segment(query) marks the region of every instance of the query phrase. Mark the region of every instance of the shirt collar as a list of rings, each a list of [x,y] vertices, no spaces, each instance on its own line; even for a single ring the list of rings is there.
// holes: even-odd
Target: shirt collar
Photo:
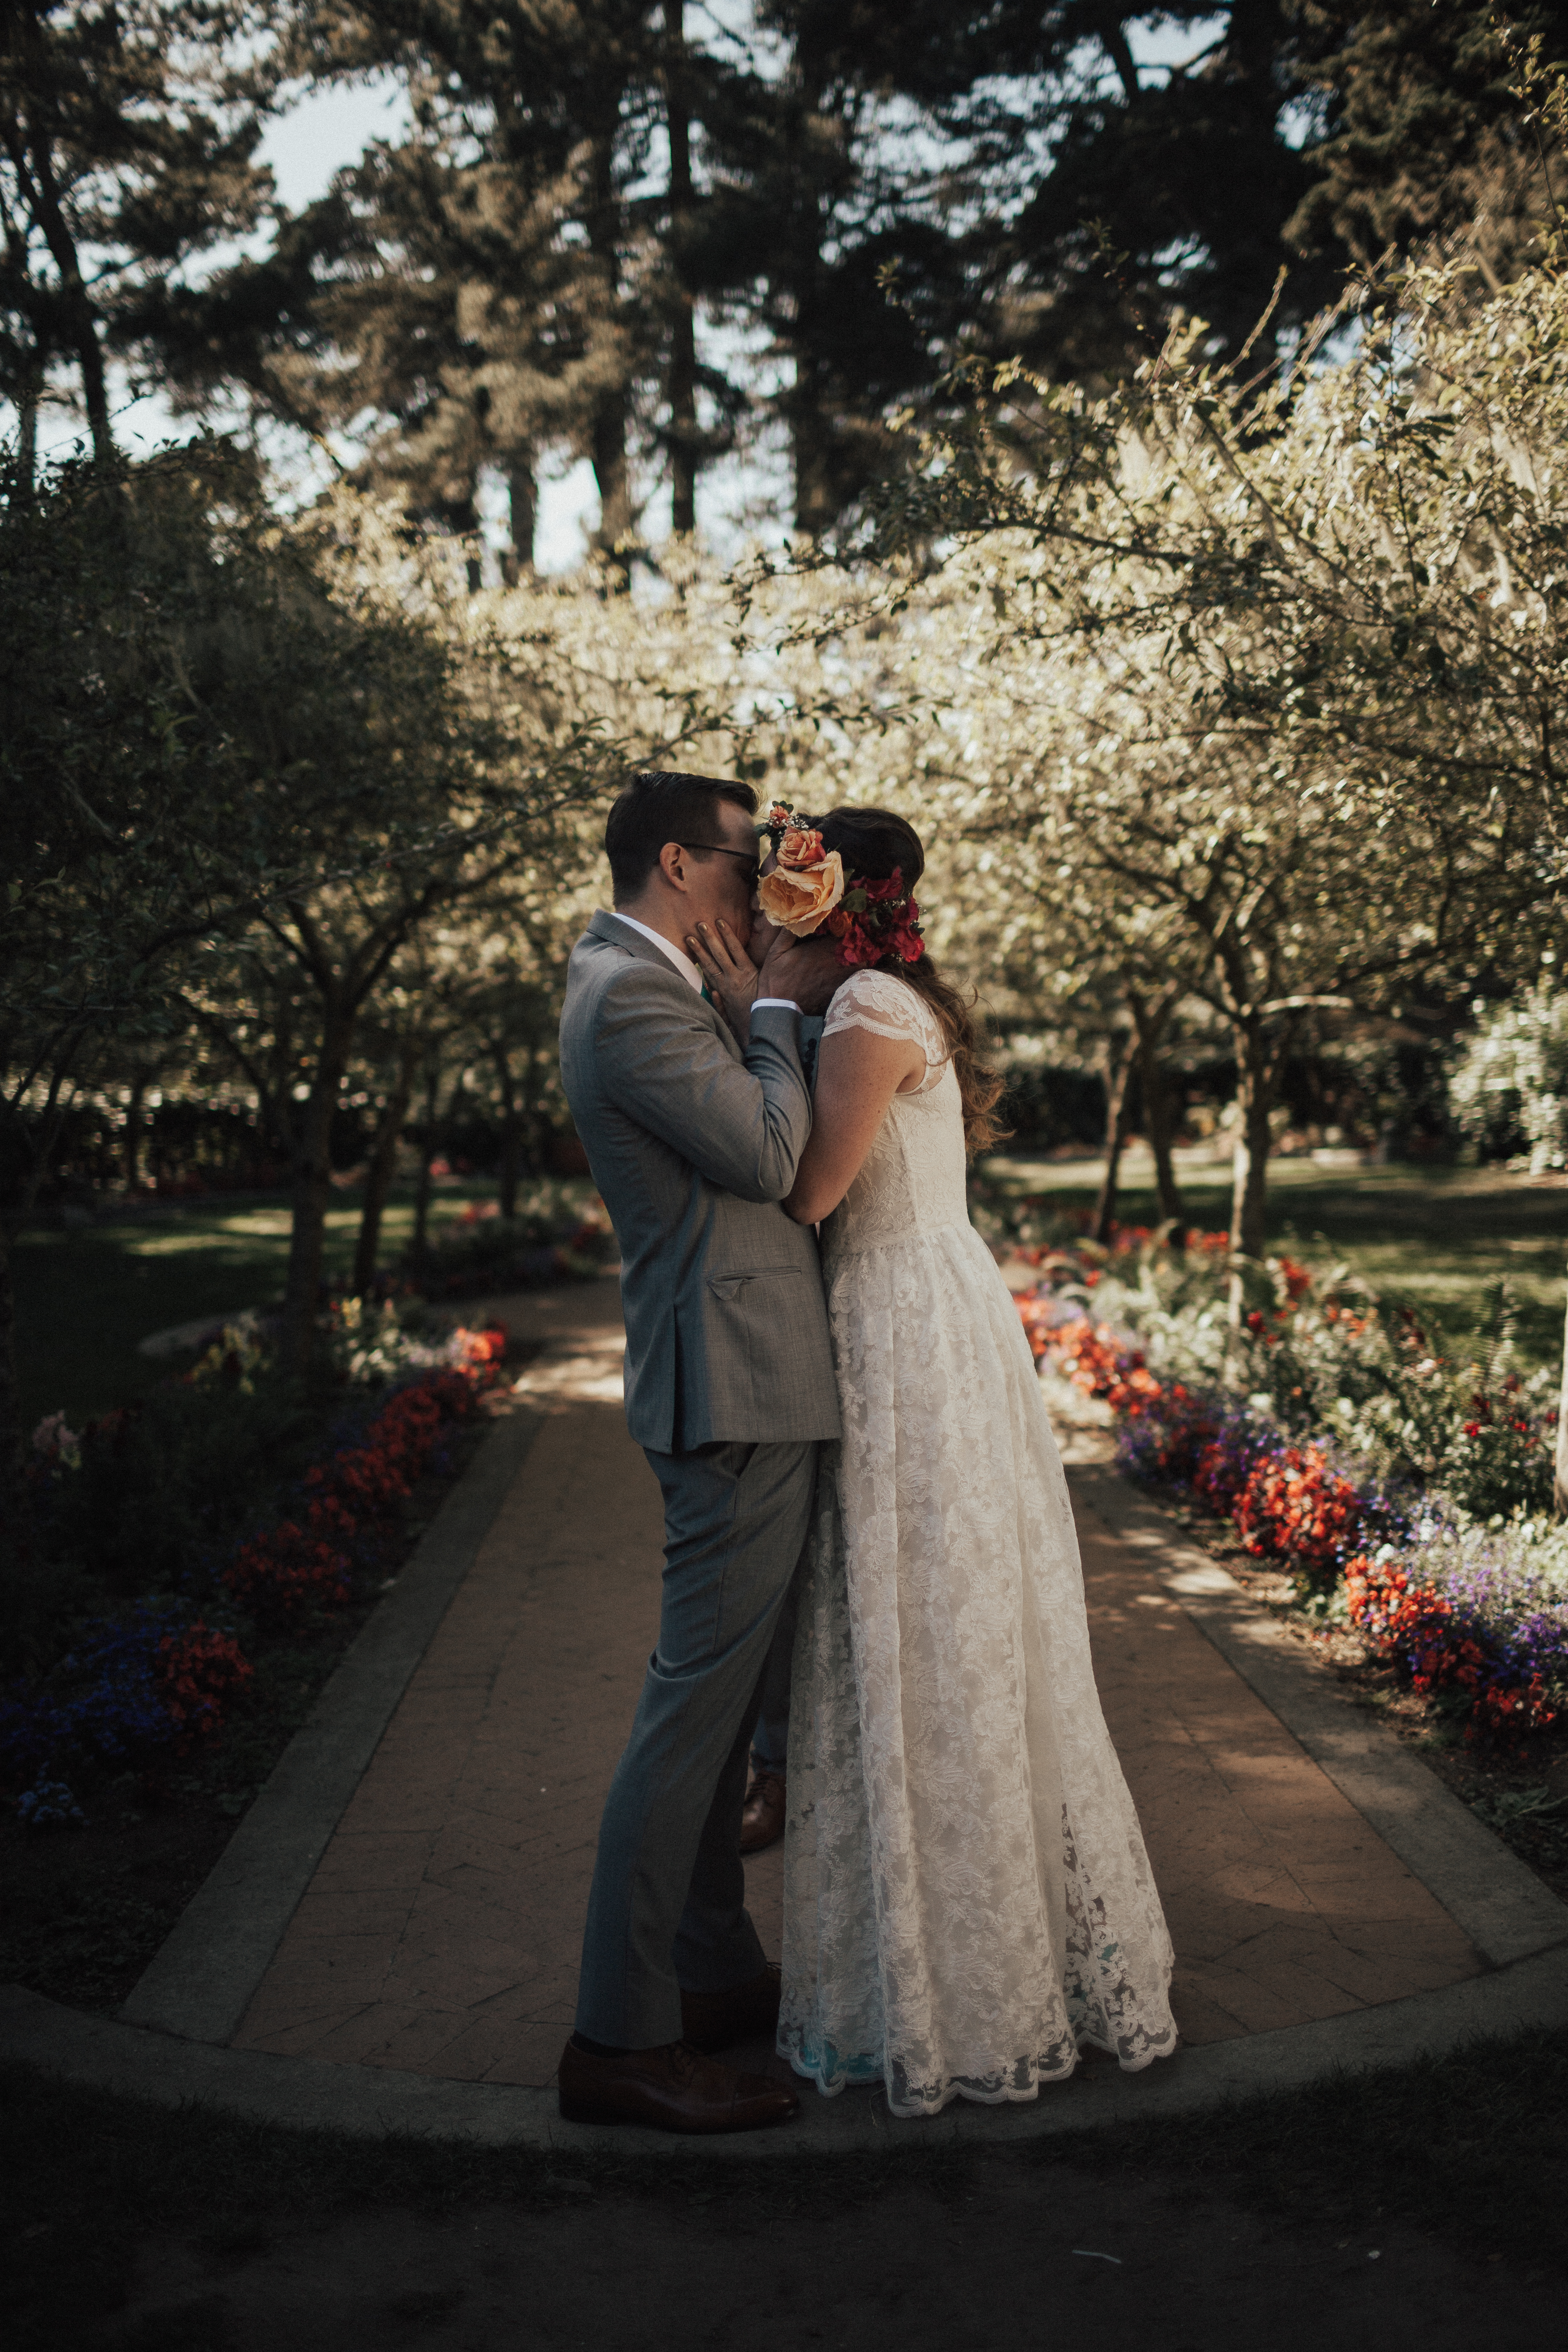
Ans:
[[[695,992],[700,993],[703,986],[702,975],[691,959],[662,935],[640,921],[619,909],[613,909],[614,919],[625,923],[661,950]]]

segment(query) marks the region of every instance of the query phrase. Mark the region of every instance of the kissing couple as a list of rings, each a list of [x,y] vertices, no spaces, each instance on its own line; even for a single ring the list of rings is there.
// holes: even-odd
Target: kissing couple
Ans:
[[[917,833],[894,814],[852,807],[809,818],[775,803],[762,828],[750,786],[670,772],[639,772],[614,802],[605,831],[616,911],[596,913],[572,954],[560,1036],[564,1092],[622,1247],[626,1417],[663,1489],[666,1537],[659,1637],[604,1811],[586,1921],[575,2028],[558,2071],[562,2116],[706,2134],[784,2122],[800,2104],[787,2079],[742,2072],[716,2053],[763,2035],[823,2094],[880,2081],[895,2115],[931,2116],[956,2096],[990,2103],[1031,2099],[1093,2045],[1134,2070],[1173,2050],[1170,1943],[1135,1812],[1104,1723],[1092,1675],[1079,1550],[1065,1478],[1018,1315],[966,1208],[966,1157],[993,1140],[998,1082],[981,1061],[967,1004],[925,951],[914,895],[925,861]],[[745,1906],[740,1836],[751,1732],[774,1630],[792,1591],[797,1605],[789,1718],[782,1964],[768,1964]],[[802,1017],[826,1014],[812,1087],[801,1060]]]

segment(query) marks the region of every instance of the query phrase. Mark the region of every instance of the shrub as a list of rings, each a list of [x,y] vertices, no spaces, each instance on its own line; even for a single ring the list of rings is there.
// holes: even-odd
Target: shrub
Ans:
[[[1279,1559],[1321,1597],[1345,1578],[1347,1609],[1373,1654],[1393,1660],[1415,1688],[1461,1710],[1470,1738],[1514,1743],[1554,1720],[1568,1704],[1568,1531],[1552,1534],[1529,1512],[1546,1499],[1552,1414],[1543,1408],[1544,1378],[1526,1381],[1507,1369],[1511,1330],[1506,1295],[1496,1293],[1477,1361],[1461,1367],[1440,1357],[1414,1313],[1343,1291],[1284,1255],[1245,1270],[1250,1303],[1239,1333],[1226,1328],[1219,1308],[1217,1253],[1171,1267],[1144,1247],[1134,1283],[1070,1250],[1044,1258],[1041,1286],[1017,1306],[1040,1364],[1110,1402],[1119,1416],[1118,1461],[1135,1476],[1184,1486],[1216,1515],[1231,1517],[1252,1556]],[[1091,1323],[1080,1307],[1091,1297],[1107,1319]],[[1410,1499],[1426,1494],[1424,1517]]]
[[[353,1569],[374,1563],[399,1509],[420,1477],[438,1459],[444,1430],[474,1411],[477,1385],[504,1348],[504,1333],[475,1334],[467,1371],[441,1369],[393,1393],[375,1413],[357,1441],[344,1444],[305,1474],[302,1513],[241,1544],[222,1580],[232,1598],[269,1631],[297,1626],[317,1610],[342,1605],[352,1593]]]
[[[1490,1008],[1477,1003],[1478,1027],[1462,1052],[1449,1079],[1450,1100],[1462,1131],[1485,1159],[1526,1154],[1532,1173],[1568,1166],[1568,991],[1556,986],[1551,975],[1544,973],[1538,982],[1501,1006]]]
[[[226,1703],[251,1677],[251,1666],[232,1638],[175,1611],[140,1605],[120,1619],[95,1621],[42,1687],[21,1686],[0,1705],[0,1771],[12,1788],[26,1789],[49,1771],[68,1773],[85,1765],[131,1767],[170,1753],[182,1755],[218,1732]]]
[[[174,1728],[173,1746],[176,1755],[186,1755],[200,1741],[212,1739],[222,1726],[225,1704],[252,1678],[253,1669],[232,1636],[211,1628],[199,1619],[181,1632],[165,1633],[159,1644],[153,1670],[162,1700]]]
[[[242,1544],[222,1580],[233,1600],[267,1632],[277,1632],[296,1626],[316,1611],[343,1604],[352,1593],[353,1562],[347,1551],[287,1520],[268,1534]]]
[[[440,1230],[420,1253],[410,1250],[406,1269],[420,1289],[430,1298],[452,1298],[479,1291],[536,1286],[569,1279],[594,1278],[614,1261],[616,1246],[608,1215],[590,1185],[580,1181],[544,1178],[525,1188],[513,1218],[503,1219],[492,1203],[472,1206]]]
[[[39,1550],[49,1559],[80,1564],[111,1594],[129,1596],[160,1589],[205,1589],[245,1524],[289,1474],[302,1469],[312,1425],[298,1386],[268,1374],[246,1391],[237,1385],[170,1382],[137,1405],[105,1415],[81,1431],[74,1467],[64,1450],[37,1454],[30,1468]]]
[[[1526,1520],[1501,1528],[1441,1526],[1426,1521],[1405,1554],[1389,1546],[1351,1562],[1345,1574],[1349,1614],[1373,1654],[1392,1663],[1416,1691],[1457,1701],[1467,1717],[1467,1738],[1485,1744],[1515,1745],[1555,1721],[1568,1697],[1568,1530],[1550,1530]]]

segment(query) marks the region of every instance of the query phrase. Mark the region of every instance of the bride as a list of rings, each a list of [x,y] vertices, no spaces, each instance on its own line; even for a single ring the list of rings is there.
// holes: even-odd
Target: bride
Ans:
[[[929,2116],[957,2096],[991,2103],[1022,2100],[1071,2073],[1087,2044],[1137,2070],[1177,2045],[1167,1997],[1173,1954],[1134,1810],[1103,1721],[1092,1673],[1079,1552],[1066,1482],[1021,1324],[994,1263],[967,1219],[965,1155],[993,1141],[998,1082],[981,1064],[965,1001],[924,954],[913,892],[925,861],[915,830],[891,813],[847,807],[813,821],[775,804],[759,901],[768,922],[822,940],[849,969],[828,1010],[818,1055],[813,1130],[785,1207],[799,1223],[819,1223],[844,1436],[825,1451],[800,1599],[791,1696],[780,2053],[826,2094],[880,2079],[894,2114]],[[745,1021],[751,975],[729,940],[691,942],[715,996]]]

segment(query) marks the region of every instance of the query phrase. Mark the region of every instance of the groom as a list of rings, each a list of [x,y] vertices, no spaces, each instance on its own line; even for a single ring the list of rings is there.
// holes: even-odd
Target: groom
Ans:
[[[836,1389],[816,1237],[782,1211],[812,1122],[797,1035],[801,1015],[823,1010],[841,972],[826,950],[778,930],[763,963],[743,1048],[708,1000],[683,940],[722,925],[742,946],[750,936],[760,856],[751,788],[673,772],[643,772],[616,799],[605,828],[616,912],[595,914],[571,957],[561,1034],[562,1076],[573,1116],[622,1246],[626,1419],[664,1491],[666,1541],[659,1638],[603,1815],[584,1937],[576,2024],[558,2072],[561,2114],[573,2121],[633,2121],[685,2133],[745,2129],[786,2118],[799,2104],[788,2085],[721,2063],[710,2053],[774,2029],[780,1991],[746,1910],[739,1839],[751,1734],[771,1640],[805,1541],[820,1442],[839,1434]]]

